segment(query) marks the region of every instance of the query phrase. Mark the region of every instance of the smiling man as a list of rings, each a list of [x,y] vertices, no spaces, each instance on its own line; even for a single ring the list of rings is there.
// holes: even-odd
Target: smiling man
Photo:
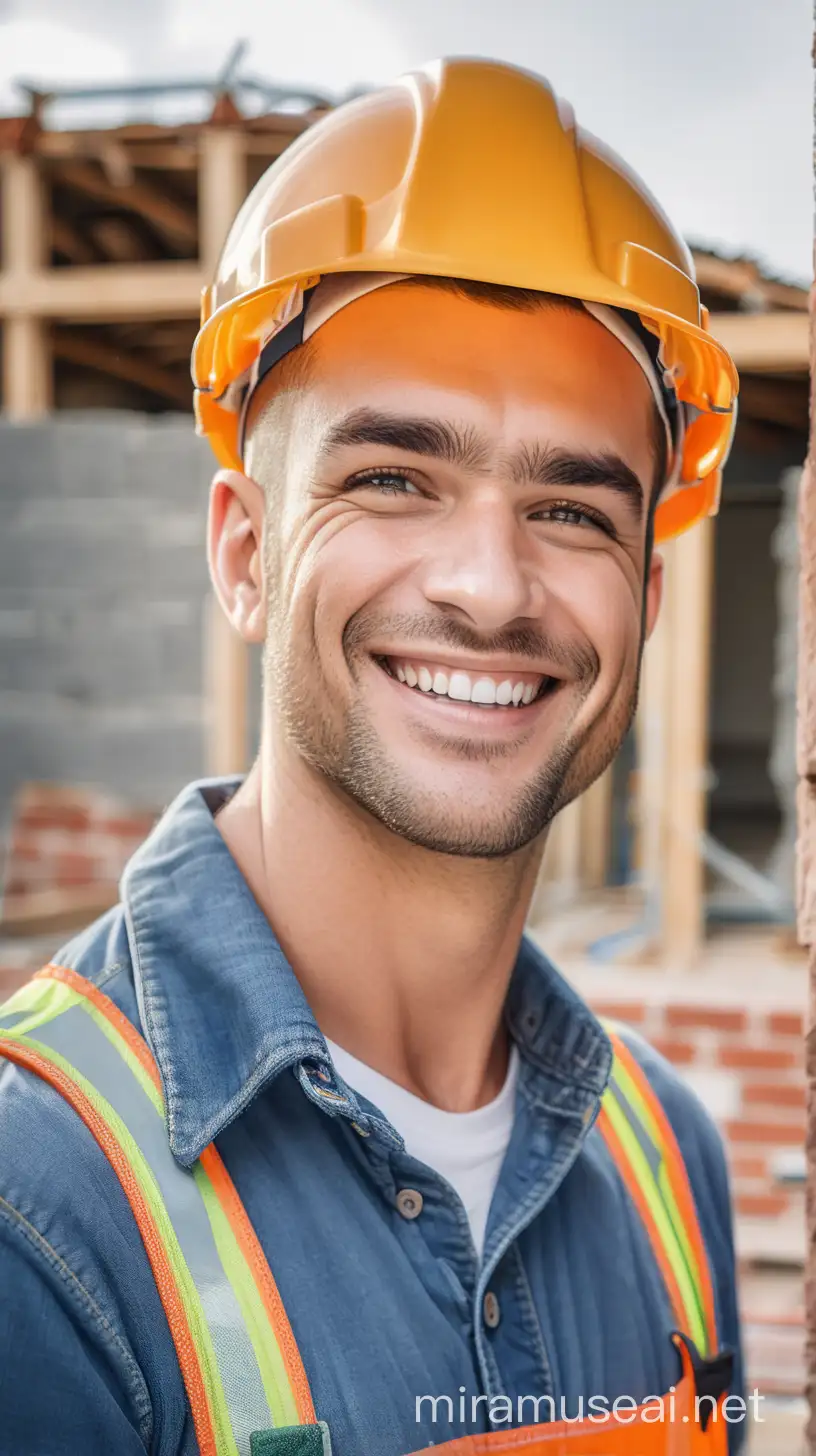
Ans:
[[[637,1038],[604,1027],[522,933],[551,822],[614,758],[635,713],[642,650],[659,612],[663,564],[653,545],[713,511],[731,434],[736,384],[732,363],[705,331],[687,252],[644,189],[575,123],[538,78],[487,62],[451,61],[337,110],[293,146],[254,190],[228,240],[193,357],[199,424],[220,457],[209,509],[209,569],[223,609],[244,640],[264,644],[263,718],[258,757],[244,781],[195,783],[182,793],[124,875],[122,905],[75,941],[2,1014],[0,1266],[4,1291],[0,1423],[9,1451],[391,1456],[442,1447],[454,1456],[512,1449],[583,1456],[720,1456],[741,1446],[743,1412],[729,1199],[722,1147],[708,1116],[666,1063]]]

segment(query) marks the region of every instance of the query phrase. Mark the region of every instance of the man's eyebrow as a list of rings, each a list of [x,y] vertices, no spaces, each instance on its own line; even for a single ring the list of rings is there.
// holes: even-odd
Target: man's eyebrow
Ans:
[[[613,452],[586,453],[553,447],[524,447],[509,460],[509,473],[515,484],[523,485],[533,484],[557,488],[596,487],[610,489],[624,497],[638,522],[642,518],[644,509],[644,488],[636,473],[621,457]]]
[[[331,427],[322,443],[322,453],[329,454],[350,446],[375,445],[435,458],[447,464],[472,471],[483,471],[488,468],[491,456],[489,444],[470,426],[460,426],[439,419],[384,413],[361,407],[350,413]]]
[[[351,412],[331,426],[323,441],[321,453],[328,456],[344,448],[363,445],[375,445],[433,458],[468,471],[484,473],[490,470],[494,456],[489,442],[473,428],[434,418],[407,416],[376,411],[364,407]],[[524,446],[507,457],[506,469],[510,478],[518,485],[539,485],[553,488],[604,487],[620,494],[626,499],[636,520],[642,519],[644,508],[644,489],[636,473],[614,452],[584,453],[561,448],[535,445]]]

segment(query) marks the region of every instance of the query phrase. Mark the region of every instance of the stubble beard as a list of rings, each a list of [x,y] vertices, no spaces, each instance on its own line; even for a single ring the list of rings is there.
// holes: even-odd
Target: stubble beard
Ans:
[[[319,662],[316,642],[312,654],[294,653],[292,640],[274,643],[270,633],[264,655],[265,691],[279,729],[289,746],[318,775],[397,836],[425,850],[443,855],[483,859],[506,859],[534,842],[548,829],[556,815],[600,777],[616,755],[631,724],[637,705],[639,670],[624,696],[597,715],[589,728],[577,729],[573,725],[591,684],[576,694],[576,706],[562,735],[538,771],[509,798],[506,783],[502,783],[501,760],[512,760],[514,746],[464,739],[452,750],[450,739],[439,740],[451,762],[496,762],[496,789],[489,806],[464,810],[426,790],[393,760],[366,713],[365,701],[359,697],[334,719],[325,709],[329,700],[303,664]]]

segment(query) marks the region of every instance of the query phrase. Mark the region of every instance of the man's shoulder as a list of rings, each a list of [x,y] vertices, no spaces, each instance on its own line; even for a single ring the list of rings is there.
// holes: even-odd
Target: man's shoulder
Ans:
[[[3,1170],[0,1196],[34,1210],[54,1205],[57,1188],[63,1184],[66,1198],[71,1204],[86,1172],[97,1177],[100,1160],[106,1161],[85,1125],[59,1093],[36,1074],[0,1057],[0,1166]],[[140,1022],[123,906],[118,905],[63,945],[48,963],[77,972],[110,998],[137,1027]],[[56,1199],[64,1209],[67,1201]]]
[[[122,1421],[126,1436],[147,1447],[152,1438],[151,1372],[155,1366],[165,1372],[164,1392],[173,1394],[173,1419],[178,1426],[184,1419],[183,1389],[176,1389],[172,1346],[150,1266],[117,1175],[87,1126],[57,1090],[36,1074],[0,1057],[0,1284],[8,1294],[7,1307],[30,1311],[18,1324],[16,1347],[9,1351],[10,1369],[26,1382],[42,1348],[47,1352],[60,1340],[73,1366],[66,1399],[87,1403],[90,1422],[100,1415],[94,1404],[98,1390],[113,1391],[112,1422]],[[50,961],[84,976],[138,1026],[139,1017],[123,907],[118,906],[61,947]]]

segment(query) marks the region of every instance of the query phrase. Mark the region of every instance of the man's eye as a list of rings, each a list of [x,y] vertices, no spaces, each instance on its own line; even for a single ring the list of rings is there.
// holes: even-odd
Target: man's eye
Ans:
[[[590,527],[604,531],[607,535],[614,535],[614,530],[606,518],[576,504],[567,502],[556,502],[533,513],[531,520],[551,520],[567,526]]]
[[[345,485],[346,492],[357,491],[363,489],[371,489],[386,495],[421,495],[419,489],[409,477],[401,472],[389,470],[372,470],[372,471],[354,476]]]

